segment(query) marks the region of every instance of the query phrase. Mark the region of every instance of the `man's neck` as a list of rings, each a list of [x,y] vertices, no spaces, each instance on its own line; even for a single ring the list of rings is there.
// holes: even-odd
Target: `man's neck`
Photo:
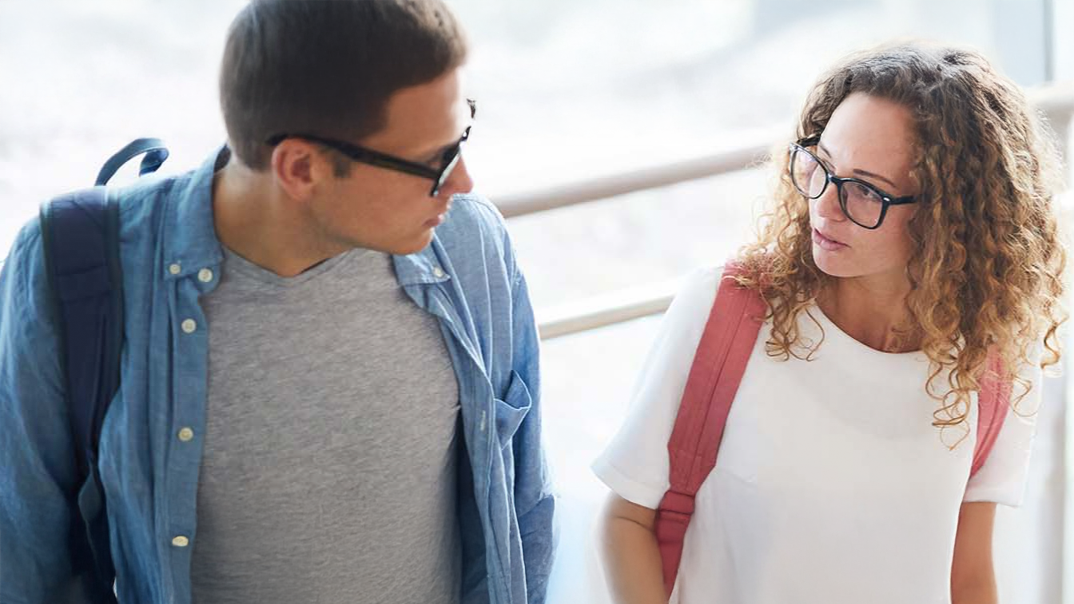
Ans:
[[[233,159],[214,175],[212,194],[214,224],[217,236],[222,244],[250,262],[284,277],[292,277],[327,259],[345,251],[344,246],[328,246],[326,237],[318,236],[315,222],[309,217],[305,207],[286,198],[283,193],[273,186],[271,174],[252,170]]]

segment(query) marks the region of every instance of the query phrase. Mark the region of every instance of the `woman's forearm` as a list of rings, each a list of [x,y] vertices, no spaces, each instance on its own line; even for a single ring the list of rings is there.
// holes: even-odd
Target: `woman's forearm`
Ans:
[[[998,595],[995,582],[990,576],[986,578],[982,577],[980,580],[967,582],[960,585],[952,585],[952,604],[999,604]]]
[[[998,597],[993,560],[993,532],[996,504],[988,502],[972,502],[961,505],[958,523],[951,574],[951,596],[952,604],[998,604]]]

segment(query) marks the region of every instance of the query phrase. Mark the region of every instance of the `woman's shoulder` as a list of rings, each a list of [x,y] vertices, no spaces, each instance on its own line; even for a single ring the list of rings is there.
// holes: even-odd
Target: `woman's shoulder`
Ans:
[[[723,270],[722,266],[694,268],[680,280],[677,290],[663,319],[663,331],[666,336],[678,338],[684,337],[691,341],[703,331],[712,309]]]
[[[725,269],[725,265],[718,265],[714,266],[705,266],[692,269],[684,278],[681,293],[690,291],[699,290],[707,291],[711,288],[713,296]]]
[[[674,299],[673,305],[688,305],[692,307],[699,306],[707,308],[711,307],[715,299],[720,280],[724,272],[724,266],[698,267],[690,271],[682,280]]]
[[[725,278],[733,278],[737,276],[749,276],[747,269],[735,261],[729,261],[725,264],[695,268],[682,279],[676,299],[684,299],[691,302],[701,303],[707,307],[711,307],[714,301],[721,282]]]

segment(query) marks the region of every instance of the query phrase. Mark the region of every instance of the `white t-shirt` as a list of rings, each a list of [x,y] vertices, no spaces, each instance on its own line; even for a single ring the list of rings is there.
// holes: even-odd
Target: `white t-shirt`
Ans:
[[[730,412],[715,468],[699,489],[671,604],[885,604],[949,604],[950,572],[960,504],[966,501],[992,501],[1014,506],[1021,502],[1035,426],[1032,413],[1039,407],[1041,383],[1040,367],[1027,367],[1020,375],[1032,383],[1032,390],[1007,417],[987,462],[967,485],[974,445],[976,398],[968,422],[972,433],[955,449],[948,448],[964,433],[952,428],[943,435],[931,424],[938,402],[923,391],[929,365],[924,353],[881,353],[849,337],[814,307],[810,310],[823,329],[823,342],[811,361],[773,359],[763,349],[772,327],[763,325]],[[635,390],[631,414],[604,453],[594,462],[594,471],[619,497],[655,510],[668,488],[668,443],[694,355],[713,304],[722,268],[695,272],[670,307]],[[799,321],[804,337],[819,339],[822,332],[804,315]]]

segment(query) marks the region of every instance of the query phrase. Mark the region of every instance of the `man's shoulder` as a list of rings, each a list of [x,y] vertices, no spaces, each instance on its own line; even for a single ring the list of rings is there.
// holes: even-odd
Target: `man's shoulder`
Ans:
[[[40,260],[41,248],[41,225],[39,216],[35,216],[28,221],[23,226],[18,232],[12,244],[5,257],[0,258],[0,270],[4,269],[25,275],[34,268],[43,269],[43,264]]]
[[[121,217],[124,223],[137,222],[163,210],[166,200],[171,192],[182,186],[189,177],[189,172],[176,175],[168,176],[150,176],[141,178],[133,183],[117,187],[111,187],[110,194],[119,202]]]
[[[36,215],[26,222],[19,231],[11,247],[4,258],[0,258],[0,268],[7,267],[9,271],[19,273],[24,278],[36,279],[38,273],[44,273],[44,263],[43,258],[44,248],[41,215]],[[139,197],[143,197],[148,194],[144,190],[139,193]],[[50,204],[51,200],[44,203]]]
[[[475,194],[456,195],[452,200],[451,208],[445,217],[445,221],[436,231],[437,235],[445,244],[462,243],[475,240],[475,235],[482,239],[488,238],[498,240],[502,240],[506,232],[504,218],[495,205],[482,196]]]
[[[453,197],[451,208],[442,224],[436,228],[435,239],[440,249],[449,256],[457,272],[471,274],[485,273],[495,267],[510,275],[515,275],[513,251],[502,213],[487,199],[474,193]],[[481,270],[461,270],[469,266]]]

